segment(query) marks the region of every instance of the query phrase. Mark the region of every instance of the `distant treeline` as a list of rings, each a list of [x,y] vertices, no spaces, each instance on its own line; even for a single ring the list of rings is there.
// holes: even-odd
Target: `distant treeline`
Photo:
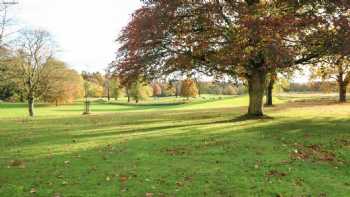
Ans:
[[[84,71],[80,75],[72,70],[62,66],[62,69],[65,73],[65,77],[61,79],[52,79],[48,78],[47,83],[52,84],[50,89],[46,89],[42,96],[37,98],[42,102],[61,104],[72,102],[76,99],[80,99],[84,97],[103,98],[113,99],[117,100],[122,97],[128,97],[129,102],[134,99],[137,102],[141,100],[145,100],[151,97],[168,97],[172,96],[189,98],[200,96],[204,94],[219,95],[238,95],[247,94],[247,88],[243,83],[237,84],[227,82],[199,81],[194,79],[178,80],[166,80],[147,82],[141,82],[137,80],[128,87],[120,83],[119,77],[98,72],[89,73]],[[304,83],[294,83],[284,79],[279,79],[275,85],[274,92],[321,92],[323,93],[338,92],[338,87],[336,82],[328,81],[320,81]],[[0,100],[12,102],[23,102],[27,99],[20,84],[11,81],[0,83]]]
[[[328,81],[316,81],[318,82],[299,83],[290,83],[288,87],[283,90],[286,92],[316,92],[327,93],[338,92],[338,86],[336,82]]]

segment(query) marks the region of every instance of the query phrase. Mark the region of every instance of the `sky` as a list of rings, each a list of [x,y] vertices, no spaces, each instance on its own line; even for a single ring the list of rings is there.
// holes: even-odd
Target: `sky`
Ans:
[[[39,28],[44,29],[50,32],[58,46],[58,50],[57,57],[66,62],[70,67],[80,71],[103,71],[114,58],[118,46],[115,40],[118,36],[121,30],[128,22],[131,18],[131,14],[142,5],[139,0],[18,0],[19,4],[13,8],[14,12],[19,24],[25,27],[32,28]]]
[[[52,35],[58,46],[58,50],[57,57],[67,63],[70,67],[79,71],[83,71],[94,72],[98,71],[103,72],[108,65],[115,59],[115,55],[118,45],[115,41],[123,27],[130,21],[132,13],[141,6],[140,0],[16,0],[20,3],[12,8],[13,9],[19,25],[28,28],[40,28],[49,31]],[[308,81],[307,73],[306,75],[299,75],[295,76],[294,81],[302,83]]]

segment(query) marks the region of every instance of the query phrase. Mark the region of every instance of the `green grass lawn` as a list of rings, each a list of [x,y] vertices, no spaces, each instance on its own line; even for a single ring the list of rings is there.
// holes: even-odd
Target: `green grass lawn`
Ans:
[[[245,113],[248,101],[246,96],[230,97],[197,99],[185,104],[182,99],[168,98],[157,101],[148,101],[137,105],[127,104],[123,101],[109,103],[94,102],[92,106],[93,115],[81,116],[83,105],[79,103],[57,107],[44,105],[37,107],[37,115],[35,119],[27,118],[25,104],[0,103],[0,197],[44,196],[80,197],[145,196],[266,196],[350,196],[350,104],[340,104],[328,99],[309,99],[304,95],[284,95],[276,100],[276,106],[265,110],[270,117],[260,120],[247,120],[240,117]]]

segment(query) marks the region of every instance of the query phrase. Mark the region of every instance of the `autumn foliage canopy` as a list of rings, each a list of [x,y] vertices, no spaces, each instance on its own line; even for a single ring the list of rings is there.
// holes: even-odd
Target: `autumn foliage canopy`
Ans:
[[[136,78],[140,75],[151,79],[163,76],[178,71],[195,71],[204,73],[211,76],[218,76],[225,75],[233,77],[239,76],[248,82],[250,100],[248,114],[259,116],[263,115],[262,106],[263,95],[267,73],[277,68],[285,68],[314,61],[327,54],[348,53],[347,47],[338,43],[344,43],[346,39],[337,35],[349,35],[349,14],[350,2],[345,0],[330,1],[316,0],[293,1],[289,0],[194,0],[143,0],[144,6],[135,12],[131,21],[123,30],[118,40],[121,44],[115,64],[116,72],[128,79]]]

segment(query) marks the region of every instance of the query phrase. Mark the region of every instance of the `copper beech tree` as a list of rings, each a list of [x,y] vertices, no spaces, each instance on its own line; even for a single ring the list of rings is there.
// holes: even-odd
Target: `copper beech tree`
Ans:
[[[285,0],[172,0],[143,0],[143,7],[135,12],[131,21],[123,30],[118,40],[121,44],[114,66],[117,73],[127,79],[131,80],[140,76],[151,79],[163,76],[177,71],[190,72],[195,71],[218,77],[225,75],[232,77],[240,77],[247,81],[250,97],[248,115],[253,116],[263,116],[263,100],[268,74],[278,68],[285,68],[304,63],[321,56],[327,49],[327,40],[323,37],[319,36],[318,31],[323,28],[329,28],[344,13],[349,13],[349,4],[347,0],[328,1],[320,0],[307,0],[301,1]]]

